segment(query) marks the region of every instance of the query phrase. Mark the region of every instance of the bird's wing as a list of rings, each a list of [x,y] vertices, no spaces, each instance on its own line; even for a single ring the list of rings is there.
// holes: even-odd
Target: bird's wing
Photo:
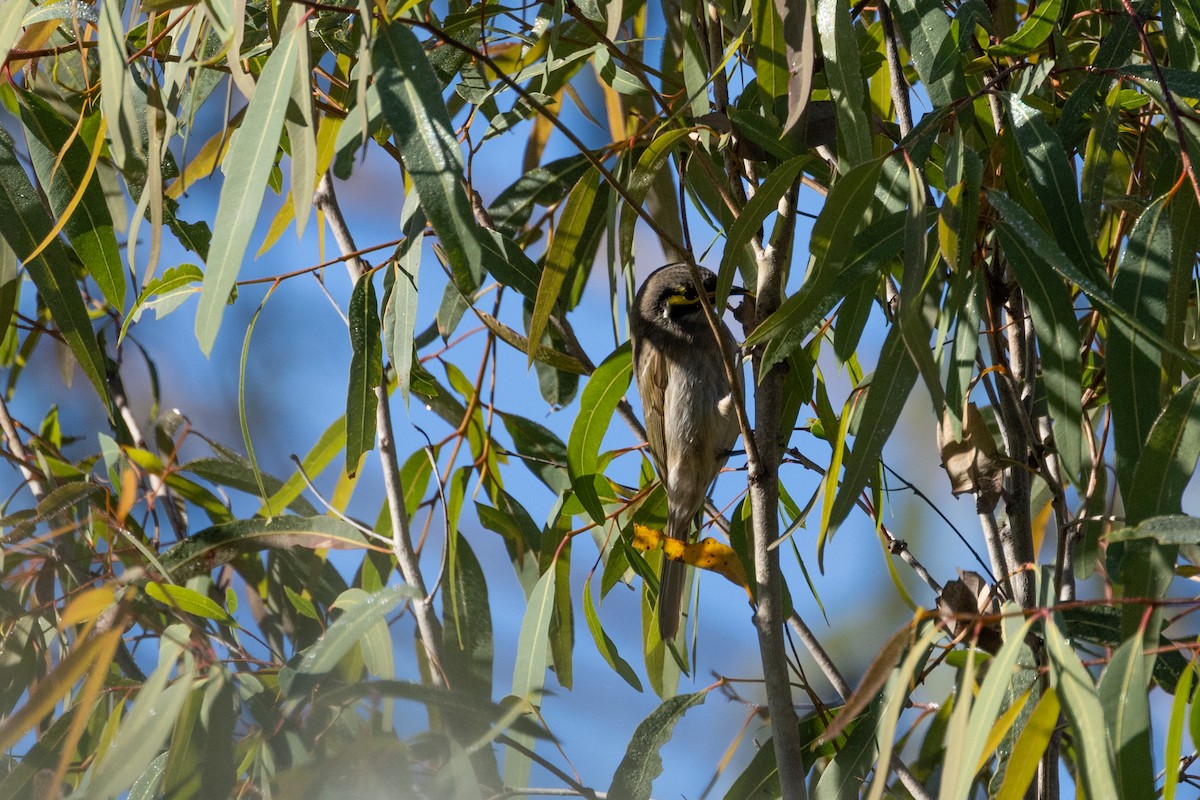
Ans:
[[[655,348],[639,347],[634,353],[635,375],[640,396],[642,400],[647,440],[652,460],[659,475],[665,478],[667,465],[665,422],[665,400],[669,365],[660,351]]]

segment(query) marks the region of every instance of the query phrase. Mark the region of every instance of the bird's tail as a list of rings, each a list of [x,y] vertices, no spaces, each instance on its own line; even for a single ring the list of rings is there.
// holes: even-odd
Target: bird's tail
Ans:
[[[660,636],[663,642],[673,641],[677,634],[681,618],[684,585],[686,576],[686,565],[682,562],[670,560],[664,555],[660,576],[658,602],[658,622]]]
[[[684,562],[671,560],[664,554],[660,574],[658,601],[658,620],[660,636],[663,642],[673,641],[678,633],[681,619],[684,589],[687,575],[687,566]],[[666,536],[687,542],[691,518],[678,519],[671,513],[666,529]]]

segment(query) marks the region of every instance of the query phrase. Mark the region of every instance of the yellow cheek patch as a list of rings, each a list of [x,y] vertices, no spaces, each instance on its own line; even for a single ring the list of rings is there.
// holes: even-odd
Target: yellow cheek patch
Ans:
[[[672,294],[667,299],[668,306],[693,305],[699,302],[698,297],[688,297],[686,287],[680,287]]]

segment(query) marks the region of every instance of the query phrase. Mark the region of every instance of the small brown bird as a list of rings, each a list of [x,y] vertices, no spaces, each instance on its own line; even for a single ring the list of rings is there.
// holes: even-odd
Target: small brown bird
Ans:
[[[699,294],[687,265],[671,264],[656,270],[645,280],[636,295],[630,317],[630,326],[634,374],[644,410],[646,432],[650,454],[668,497],[667,537],[687,541],[693,520],[697,522],[710,486],[728,457],[739,432],[731,387],[722,362],[721,347],[704,315]],[[659,632],[664,642],[674,640],[679,628],[686,564],[665,559],[661,570],[658,603]],[[701,267],[702,290],[712,302],[716,297],[717,275]],[[726,347],[736,353],[737,342],[725,323],[719,322],[719,334]],[[739,389],[744,389],[744,378],[738,373]],[[746,294],[745,290],[734,289],[735,293]]]

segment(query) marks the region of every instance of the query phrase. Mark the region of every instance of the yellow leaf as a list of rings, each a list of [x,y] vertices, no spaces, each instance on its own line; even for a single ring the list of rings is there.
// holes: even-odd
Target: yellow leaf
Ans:
[[[717,573],[733,583],[749,590],[745,574],[740,560],[733,549],[711,536],[692,544],[664,536],[661,532],[635,523],[632,547],[643,552],[655,549],[661,546],[666,557],[676,561],[681,561],[695,567]]]
[[[111,587],[102,586],[89,589],[77,595],[67,606],[62,613],[60,619],[60,629],[95,619],[115,602],[115,595]]]

